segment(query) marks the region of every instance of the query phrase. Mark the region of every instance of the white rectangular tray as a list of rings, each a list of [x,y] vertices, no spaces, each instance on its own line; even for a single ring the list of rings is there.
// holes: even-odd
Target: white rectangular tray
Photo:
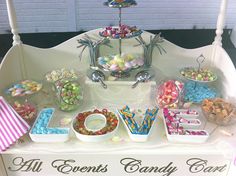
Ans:
[[[64,134],[33,134],[32,131],[38,120],[42,111],[38,114],[38,116],[35,121],[29,133],[30,138],[35,142],[46,143],[63,142],[67,141],[69,138],[69,128],[67,129],[68,131],[68,133]],[[56,109],[52,108],[53,110],[53,115],[55,111],[55,110]],[[64,128],[56,128],[59,129],[66,129]],[[50,118],[49,122],[51,120]]]
[[[204,130],[200,130],[200,131],[203,131],[207,134],[205,135],[182,135],[174,134],[170,135],[168,132],[167,126],[166,123],[164,116],[163,115],[164,126],[166,134],[168,141],[175,143],[202,143],[206,142],[209,137],[209,136],[208,132]],[[184,130],[198,131],[199,131],[199,130],[191,129],[186,129]]]

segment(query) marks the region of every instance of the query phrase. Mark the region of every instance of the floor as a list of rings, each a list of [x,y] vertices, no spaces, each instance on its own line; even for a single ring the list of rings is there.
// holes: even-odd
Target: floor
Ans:
[[[157,33],[161,32],[164,38],[177,45],[186,48],[196,48],[207,45],[211,44],[214,40],[215,34],[215,30],[211,29],[201,29],[203,30],[196,29],[191,30],[155,30],[149,31],[153,33]],[[43,48],[47,48],[55,46],[79,34],[84,32],[66,32],[64,33],[42,33],[24,34],[20,34],[23,43],[37,47]],[[223,34],[223,41],[222,39],[223,46],[230,56],[235,66],[236,66],[236,49],[230,40],[230,30],[225,30]],[[0,62],[4,56],[11,46],[12,42],[12,34],[0,34]]]

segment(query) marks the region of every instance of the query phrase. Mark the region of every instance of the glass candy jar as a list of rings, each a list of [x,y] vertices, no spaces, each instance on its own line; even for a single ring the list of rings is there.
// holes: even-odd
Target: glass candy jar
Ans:
[[[34,122],[37,115],[37,105],[36,101],[40,95],[42,91],[43,85],[41,82],[33,81],[35,80],[25,79],[27,80],[23,80],[13,83],[7,87],[4,91],[5,98],[12,107],[19,115],[22,119],[24,119],[31,127]]]
[[[37,114],[37,109],[35,104],[31,102],[29,102],[26,100],[20,99],[22,100],[17,99],[19,100],[15,100],[14,102],[10,102],[11,105],[16,112],[31,126],[32,126],[36,118]]]
[[[169,80],[165,81],[162,81],[158,87],[157,86],[156,95],[156,103],[159,108],[179,108],[183,105],[184,89],[184,83],[180,82],[182,81],[174,80]]]
[[[55,98],[56,103],[61,111],[72,111],[76,109],[81,105],[83,97],[82,88],[80,83],[78,79],[74,79],[70,78],[68,79],[61,79],[55,82],[54,85],[54,89],[56,97]]]

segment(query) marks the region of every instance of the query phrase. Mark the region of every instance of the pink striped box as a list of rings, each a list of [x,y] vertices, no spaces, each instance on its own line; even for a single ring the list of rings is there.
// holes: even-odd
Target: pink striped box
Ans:
[[[2,152],[4,151],[17,141],[17,140],[25,134],[27,133],[30,128],[28,124],[18,115],[15,111],[7,102],[4,98],[0,96],[0,152]]]

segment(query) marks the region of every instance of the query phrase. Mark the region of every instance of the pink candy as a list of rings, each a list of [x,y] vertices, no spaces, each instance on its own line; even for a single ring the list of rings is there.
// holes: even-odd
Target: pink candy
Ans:
[[[205,131],[201,130],[188,130],[184,129],[181,125],[185,123],[186,124],[190,124],[195,125],[200,123],[200,121],[196,119],[190,119],[190,120],[177,116],[178,112],[179,111],[173,112],[173,111],[166,108],[164,108],[163,111],[164,116],[166,125],[167,127],[168,133],[171,135],[177,134],[180,135],[207,135]],[[184,112],[195,112],[193,113],[197,112],[193,110],[188,110],[186,111],[181,111]]]
[[[104,37],[121,38],[128,38],[136,35],[137,32],[137,35],[142,32],[136,28],[136,26],[131,27],[126,25],[122,25],[119,27],[114,27],[110,26],[105,28],[101,33],[100,31],[100,35]]]
[[[185,134],[188,135],[206,135],[208,134],[204,131],[202,131],[196,130],[198,131],[185,130]]]
[[[177,113],[180,115],[186,115],[184,114],[197,115],[198,113],[198,112],[194,110],[189,110],[185,111],[181,111]]]
[[[172,135],[176,134],[181,135],[196,135],[200,136],[203,135],[207,135],[207,133],[205,131],[201,130],[169,130],[169,134]]]
[[[184,83],[174,80],[169,80],[161,84],[157,90],[157,95],[156,99],[157,103],[160,108],[168,108],[166,107],[177,108],[178,106],[180,96],[181,97],[180,95],[183,89],[184,85]]]

